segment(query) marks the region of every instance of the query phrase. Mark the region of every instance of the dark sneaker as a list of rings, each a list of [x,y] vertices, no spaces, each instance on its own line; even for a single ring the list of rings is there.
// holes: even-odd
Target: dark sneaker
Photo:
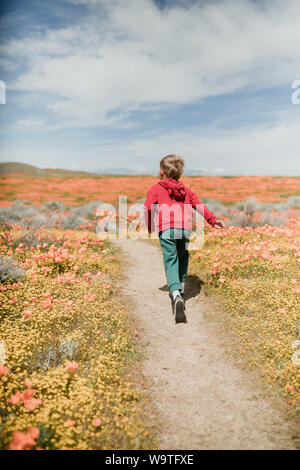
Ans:
[[[185,302],[184,293],[182,293],[180,292],[181,297],[184,303],[184,310],[186,307],[185,306]]]
[[[186,317],[184,312],[185,308],[183,299],[182,298],[179,294],[175,299],[174,304],[174,317],[175,323],[186,322]]]

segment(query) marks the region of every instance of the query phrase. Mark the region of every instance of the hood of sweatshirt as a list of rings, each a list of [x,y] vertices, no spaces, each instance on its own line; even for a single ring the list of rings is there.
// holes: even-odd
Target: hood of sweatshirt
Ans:
[[[182,201],[184,200],[186,196],[187,190],[183,183],[174,179],[166,179],[159,181],[158,185],[159,184],[167,190],[170,197],[178,201]]]

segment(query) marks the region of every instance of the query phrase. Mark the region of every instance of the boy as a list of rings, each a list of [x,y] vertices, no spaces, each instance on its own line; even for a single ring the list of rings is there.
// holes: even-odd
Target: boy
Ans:
[[[157,218],[157,227],[159,234],[159,238],[162,250],[166,276],[168,285],[172,296],[175,323],[186,322],[184,298],[184,288],[188,267],[189,253],[187,247],[192,228],[192,208],[200,212],[208,223],[217,228],[221,228],[225,225],[212,214],[204,204],[200,202],[196,195],[179,180],[183,172],[184,165],[184,161],[181,157],[174,155],[168,155],[161,160],[160,165],[160,181],[148,191],[146,200],[144,205],[146,220],[146,224],[150,234],[153,230],[155,211]]]

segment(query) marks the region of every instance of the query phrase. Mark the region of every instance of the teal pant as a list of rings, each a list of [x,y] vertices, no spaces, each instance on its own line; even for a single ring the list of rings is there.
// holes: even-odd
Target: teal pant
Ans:
[[[189,230],[173,228],[160,232],[159,237],[162,250],[165,270],[168,286],[171,292],[181,289],[181,283],[185,282],[187,274],[189,257],[189,253],[187,249],[187,244],[188,244],[191,232]]]

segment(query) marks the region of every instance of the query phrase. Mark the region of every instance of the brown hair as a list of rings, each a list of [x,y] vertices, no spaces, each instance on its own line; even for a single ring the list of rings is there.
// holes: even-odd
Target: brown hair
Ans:
[[[167,178],[171,178],[177,180],[179,180],[183,172],[184,165],[184,161],[181,157],[174,154],[170,154],[163,158],[160,162],[160,168],[163,172]]]

